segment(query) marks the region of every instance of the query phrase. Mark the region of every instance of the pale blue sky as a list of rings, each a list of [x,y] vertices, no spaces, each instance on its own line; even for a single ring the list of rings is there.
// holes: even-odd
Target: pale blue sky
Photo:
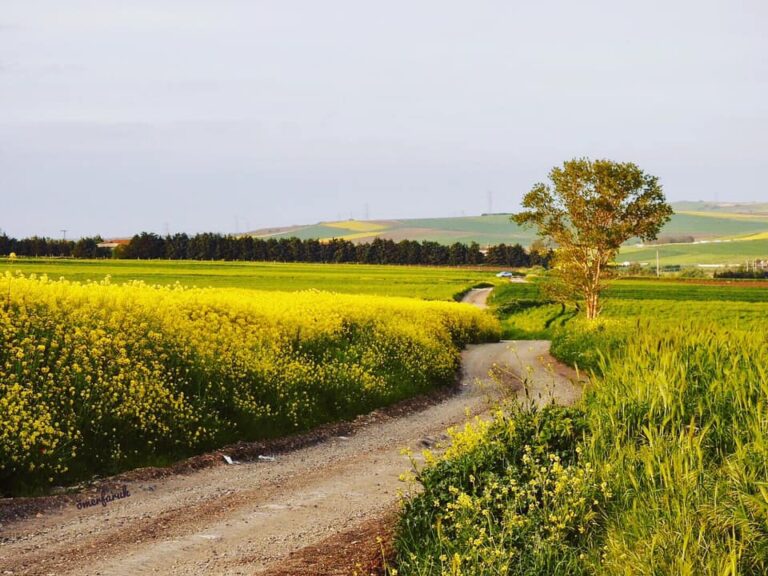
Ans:
[[[768,163],[768,3],[763,0],[521,1],[206,0],[3,0],[0,20],[0,228],[13,235],[91,235],[124,235],[139,231],[231,231],[363,216],[366,203],[372,218],[468,215],[486,211],[490,189],[495,211],[512,211],[531,184],[543,179],[551,166],[578,155],[633,161],[661,178],[669,199],[768,201],[764,176]]]

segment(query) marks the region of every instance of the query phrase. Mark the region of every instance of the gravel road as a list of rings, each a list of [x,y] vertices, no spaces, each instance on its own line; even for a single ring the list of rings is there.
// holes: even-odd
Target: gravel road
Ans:
[[[468,414],[481,414],[501,395],[524,390],[538,402],[572,403],[581,394],[572,371],[549,357],[547,341],[504,342],[471,346],[463,352],[463,372],[460,391],[437,404],[403,416],[374,418],[349,436],[334,437],[321,443],[282,454],[273,459],[223,465],[149,481],[127,482],[128,497],[82,509],[74,504],[0,526],[0,574],[121,576],[154,574],[183,575],[218,575],[257,574],[274,569],[291,554],[386,513],[396,503],[398,490],[408,489],[398,477],[411,466],[400,450],[408,446],[416,452],[439,441],[447,427],[465,422]],[[473,290],[464,300],[483,307],[490,290]]]

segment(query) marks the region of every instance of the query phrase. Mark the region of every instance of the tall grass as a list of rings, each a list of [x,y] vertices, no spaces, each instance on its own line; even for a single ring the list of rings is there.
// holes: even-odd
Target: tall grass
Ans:
[[[599,567],[604,574],[624,574],[630,565],[634,574],[764,574],[768,572],[768,342],[765,333],[735,331],[714,325],[694,323],[654,332],[651,328],[632,336],[618,358],[603,368],[603,375],[586,399],[585,408],[591,432],[587,451],[595,461],[614,463],[617,472],[612,482],[615,499],[605,521],[604,550]]]
[[[768,573],[768,307],[764,303],[629,299],[606,301],[603,319],[591,324],[576,316],[558,325],[546,321],[560,313],[555,305],[520,309],[505,320],[505,326],[519,322],[523,329],[553,338],[553,354],[592,370],[592,381],[582,403],[574,409],[517,407],[474,430],[467,449],[457,456],[450,451],[419,475],[425,494],[406,502],[398,543],[402,574],[449,574],[760,575]],[[561,480],[560,492],[534,477],[528,463],[515,456],[524,445],[540,456],[535,469],[548,478],[582,478],[577,486]],[[481,496],[500,492],[495,513],[484,522],[475,520],[485,507]],[[562,435],[552,431],[552,422],[580,422],[581,434]],[[534,488],[524,500],[508,495],[521,480]],[[472,517],[448,517],[462,503],[472,502]],[[553,538],[548,524],[565,516],[565,533]],[[526,536],[523,545],[509,534]],[[481,549],[485,564],[475,562]],[[426,515],[430,498],[435,510]],[[556,460],[563,469],[552,470]]]

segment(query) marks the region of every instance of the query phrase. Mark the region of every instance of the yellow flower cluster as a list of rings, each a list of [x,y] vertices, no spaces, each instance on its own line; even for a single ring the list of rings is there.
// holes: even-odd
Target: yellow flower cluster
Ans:
[[[522,460],[523,466],[511,475],[480,483],[471,475],[469,487],[448,486],[453,499],[445,503],[434,500],[435,518],[434,528],[445,551],[441,558],[441,574],[506,573],[512,563],[517,562],[532,544],[554,548],[564,546],[575,537],[583,535],[596,520],[598,507],[610,494],[605,485],[597,484],[594,468],[588,463],[581,465],[563,465],[558,454],[547,454],[545,459],[532,454],[530,446],[526,446]]]
[[[406,574],[432,574],[446,576],[485,574],[552,574],[556,564],[567,567],[564,573],[582,574],[588,563],[587,542],[612,494],[605,479],[610,477],[610,469],[603,467],[599,470],[584,458],[577,442],[583,432],[583,422],[579,410],[549,406],[540,411],[512,406],[511,412],[497,411],[491,420],[477,418],[460,429],[450,429],[451,444],[442,455],[425,454],[426,466],[417,472],[423,491],[406,499],[397,542],[399,569]]]
[[[0,277],[0,491],[9,491],[40,478],[71,479],[93,472],[108,472],[131,465],[160,461],[224,442],[268,437],[354,414],[452,380],[456,372],[460,347],[469,342],[498,338],[498,325],[490,316],[465,305],[409,299],[330,294],[312,291],[292,293],[148,286],[143,284],[111,285],[109,281],[83,284],[6,274]]]

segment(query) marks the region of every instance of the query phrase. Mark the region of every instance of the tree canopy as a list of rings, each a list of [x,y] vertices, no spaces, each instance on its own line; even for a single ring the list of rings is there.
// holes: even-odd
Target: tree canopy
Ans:
[[[594,318],[599,314],[599,295],[603,288],[606,267],[615,257],[622,243],[633,237],[648,240],[654,239],[672,214],[672,208],[667,204],[658,177],[644,173],[636,164],[581,158],[564,162],[562,166],[553,168],[549,174],[550,183],[537,183],[525,196],[522,203],[524,210],[512,216],[512,220],[520,225],[535,225],[539,235],[555,243],[555,266],[563,282],[576,296],[585,298],[587,317]]]

